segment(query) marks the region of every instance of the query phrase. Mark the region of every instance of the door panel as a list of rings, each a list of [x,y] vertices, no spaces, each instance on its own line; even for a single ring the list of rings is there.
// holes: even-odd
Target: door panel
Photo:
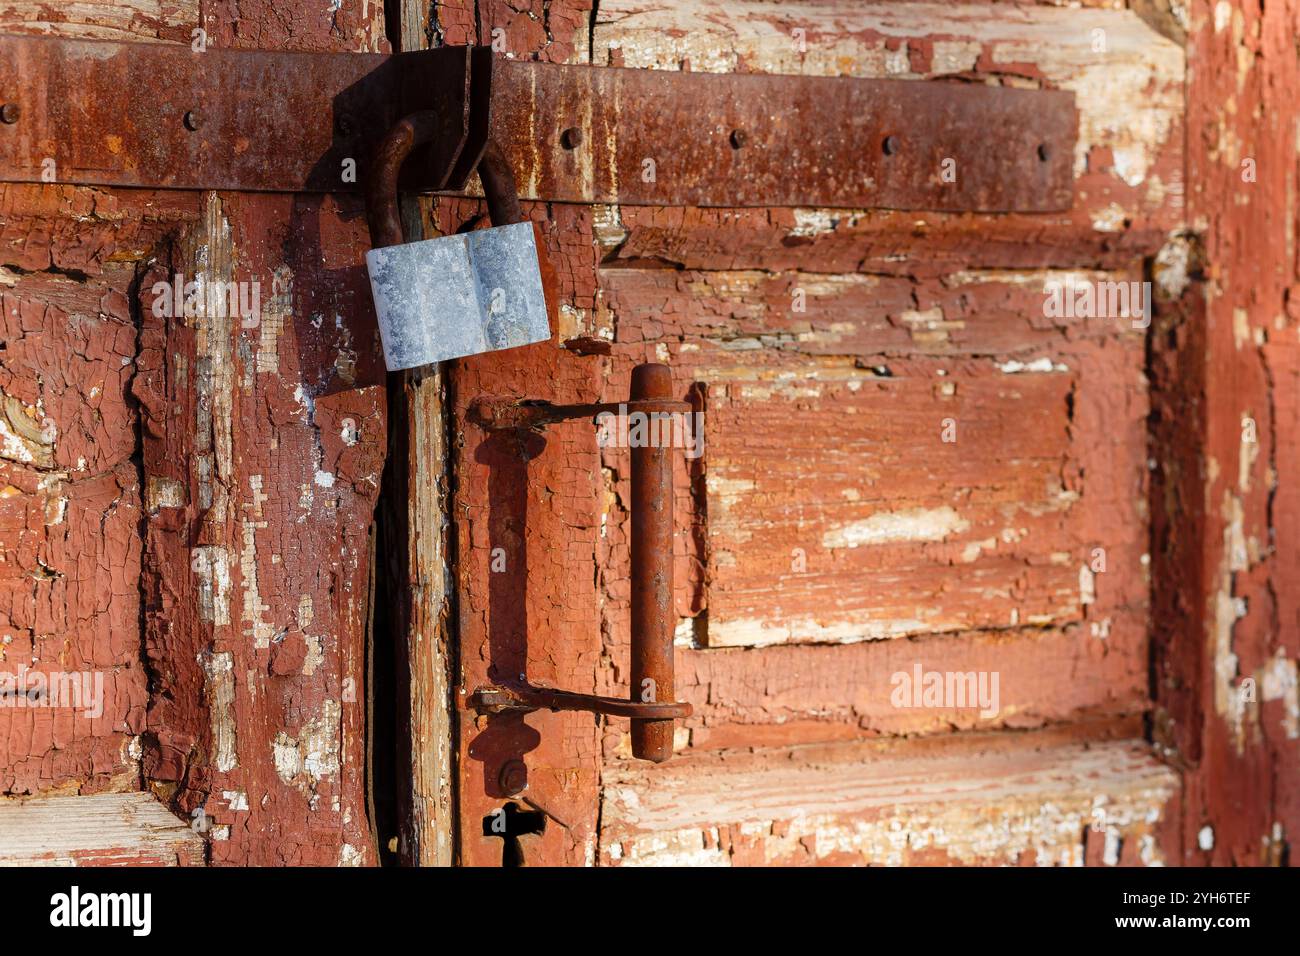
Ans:
[[[1129,11],[1018,9],[1014,18],[991,17],[982,5],[683,4],[601,3],[591,30],[592,62],[643,68],[965,78],[1076,90],[1080,115],[1075,209],[1054,217],[792,210],[535,207],[562,281],[560,343],[467,360],[455,370],[462,695],[499,674],[584,692],[628,694],[628,450],[597,447],[589,422],[552,426],[530,443],[483,434],[463,416],[478,395],[574,402],[625,398],[632,365],[653,360],[672,366],[676,397],[701,402],[705,453],[676,459],[677,692],[696,712],[677,729],[677,757],[661,767],[631,760],[627,721],[570,713],[486,718],[461,709],[462,854],[466,862],[498,866],[508,840],[484,834],[484,819],[509,802],[547,818],[512,844],[525,863],[1036,862],[1163,860],[1176,779],[1136,739],[1149,704],[1145,333],[1142,323],[1053,315],[1043,305],[1047,285],[1143,281],[1143,263],[1179,216],[1182,53]],[[895,675],[913,670],[998,675],[998,707],[898,705]],[[527,764],[529,788],[513,797],[498,785],[499,768],[517,758]],[[1111,53],[1102,94],[1091,29],[1104,30]],[[1094,804],[1105,809],[1110,835],[1086,837]],[[1025,819],[1035,800],[1059,803],[1060,817]],[[995,819],[1002,838],[981,844],[975,830]],[[917,834],[910,849],[889,845],[900,826]],[[1096,753],[1082,742],[1112,740]]]

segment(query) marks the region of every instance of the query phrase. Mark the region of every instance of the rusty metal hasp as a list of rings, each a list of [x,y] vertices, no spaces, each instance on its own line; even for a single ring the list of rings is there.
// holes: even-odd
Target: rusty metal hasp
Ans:
[[[784,206],[1007,212],[1058,212],[1071,206],[1077,117],[1073,93],[949,82],[836,77],[686,73],[493,59],[489,48],[448,47],[395,54],[334,54],[208,49],[200,53],[183,44],[110,42],[27,36],[0,36],[0,181],[243,191],[356,192],[366,180],[369,150],[401,117],[433,110],[452,134],[434,139],[411,156],[401,185],[407,189],[459,191],[479,160],[488,115],[526,200],[735,207]],[[478,74],[491,70],[490,87]]]
[[[673,526],[672,450],[666,443],[660,442],[632,446],[630,507],[631,653],[630,696],[626,700],[511,682],[476,689],[469,704],[482,713],[539,709],[583,711],[630,718],[633,756],[660,763],[673,755],[674,719],[689,717],[692,711],[689,703],[674,701]],[[561,406],[480,399],[470,409],[470,419],[486,430],[538,429],[555,422],[604,414],[688,414],[694,409],[689,402],[672,400],[671,370],[663,364],[644,364],[634,367],[629,399],[626,403]]]

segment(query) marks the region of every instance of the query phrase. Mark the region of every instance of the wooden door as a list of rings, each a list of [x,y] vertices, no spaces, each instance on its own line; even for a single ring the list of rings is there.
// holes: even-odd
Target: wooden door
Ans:
[[[1052,216],[527,202],[559,277],[556,341],[394,379],[386,378],[361,261],[368,241],[359,197],[91,188],[60,182],[0,185],[0,673],[33,666],[103,677],[99,714],[0,707],[0,862],[311,865],[1201,864],[1284,864],[1300,820],[1296,492],[1300,469],[1289,440],[1299,407],[1295,2],[1014,2],[515,0],[322,2],[93,0],[0,4],[0,30],[227,48],[363,53],[482,42],[504,56],[637,69],[857,76],[1073,90],[1078,110],[1073,209]],[[501,677],[610,696],[629,692],[628,449],[601,447],[590,424],[571,421],[523,442],[483,433],[465,414],[477,398],[619,401],[641,362],[662,362],[703,413],[703,455],[675,457],[676,694],[694,707],[664,765],[632,760],[626,720],[578,713],[482,716],[468,702],[474,690]],[[216,314],[159,316],[147,295],[157,280],[178,274],[260,284],[264,308],[252,327]],[[1151,282],[1150,324],[1053,310],[1050,288]],[[483,218],[476,198],[408,200],[408,230],[452,232]]]

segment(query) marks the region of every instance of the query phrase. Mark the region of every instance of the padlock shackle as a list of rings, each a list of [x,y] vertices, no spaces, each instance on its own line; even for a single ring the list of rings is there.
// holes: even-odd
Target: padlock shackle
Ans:
[[[433,140],[442,130],[438,115],[432,111],[420,111],[409,115],[398,121],[381,140],[376,149],[365,187],[366,208],[372,247],[379,248],[401,244],[404,240],[398,200],[400,170],[403,164],[415,147]],[[519,203],[512,171],[495,139],[489,138],[478,168],[492,224],[499,226],[525,221]]]
[[[496,140],[490,137],[477,169],[483,188],[491,222],[496,227],[525,221],[519,202],[513,172]]]

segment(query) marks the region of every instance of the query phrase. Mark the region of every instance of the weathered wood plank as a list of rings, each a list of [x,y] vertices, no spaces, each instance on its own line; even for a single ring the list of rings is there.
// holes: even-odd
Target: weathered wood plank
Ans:
[[[1049,745],[1036,749],[1033,740],[997,743],[986,740],[933,751],[899,748],[892,753],[867,745],[837,745],[781,754],[765,752],[723,760],[680,761],[650,770],[606,773],[599,861],[605,865],[1085,865],[1154,865],[1176,855],[1178,775],[1151,756],[1148,745],[1135,741]]]
[[[22,800],[0,799],[0,866],[152,866],[203,865],[206,842],[200,834],[175,817],[149,793],[106,793],[93,796],[33,798]]]
[[[1060,630],[1027,628],[957,634],[921,640],[821,646],[775,646],[752,650],[677,649],[679,697],[692,703],[696,714],[684,723],[684,748],[707,750],[820,740],[946,733],[994,728],[1023,729],[1086,719],[1141,714],[1149,704],[1146,663],[1141,655],[1147,640],[1141,619],[1127,615],[1102,638],[1087,625]],[[985,711],[974,698],[923,707],[897,707],[893,696],[903,674],[910,680],[919,666],[923,673],[986,675],[991,706]],[[626,733],[622,721],[613,724]]]
[[[1068,270],[976,270],[898,275],[786,270],[679,270],[607,266],[600,271],[602,300],[587,334],[613,339],[621,345],[686,342],[714,345],[720,361],[733,361],[764,350],[831,356],[910,355],[1044,355],[1075,340],[1121,336],[1136,341],[1143,333],[1140,303],[1133,318],[1107,315],[1104,307],[1095,316],[1049,310],[1051,289],[1107,288],[1123,283],[1127,302],[1131,284],[1143,280],[1135,264],[1122,271]],[[821,266],[820,256],[807,254],[804,261]],[[912,266],[929,273],[928,263],[914,260]]]
[[[404,371],[400,388],[390,392],[390,411],[396,405],[390,429],[386,523],[404,547],[404,554],[392,556],[387,584],[399,607],[395,620],[399,633],[392,635],[401,647],[398,698],[405,707],[396,745],[406,752],[398,755],[398,796],[399,858],[408,865],[449,866],[454,862],[455,829],[452,695],[454,650],[451,627],[452,578],[449,549],[450,513],[450,454],[448,449],[446,387],[448,365]],[[426,49],[432,39],[432,7],[421,0],[401,0],[401,50]],[[407,234],[413,239],[438,235],[431,223],[433,199],[404,196],[401,207]],[[377,787],[389,787],[390,781],[375,781]]]
[[[1153,637],[1154,739],[1187,768],[1183,864],[1254,865],[1294,862],[1300,807],[1292,784],[1300,770],[1300,730],[1296,694],[1300,631],[1294,603],[1297,546],[1300,540],[1293,503],[1299,475],[1293,449],[1298,407],[1295,352],[1300,286],[1294,216],[1297,189],[1295,143],[1300,77],[1294,46],[1300,3],[1257,4],[1228,0],[1192,5],[1189,39],[1188,139],[1200,147],[1188,153],[1190,247],[1198,266],[1179,301],[1162,310],[1152,336],[1153,418]]]
[[[364,644],[368,607],[368,531],[378,491],[386,442],[383,374],[354,250],[364,243],[364,221],[327,200],[300,205],[291,196],[206,196],[201,222],[179,237],[173,253],[144,277],[146,290],[162,275],[260,285],[261,309],[253,317],[204,306],[188,317],[145,310],[136,391],[144,410],[143,468],[149,481],[175,491],[150,514],[146,560],[146,649],[160,689],[151,708],[144,767],[150,784],[188,814],[201,806],[211,820],[214,862],[336,865],[369,861],[374,853],[364,805]],[[296,222],[311,250],[285,244],[285,223]]]
[[[706,431],[710,566],[708,643],[713,646],[872,639],[951,630],[1057,624],[1078,620],[1094,589],[1089,556],[1083,489],[1071,477],[1090,453],[1073,445],[1072,405],[1080,383],[1064,362],[1034,363],[964,361],[956,365],[891,362],[886,376],[850,366],[706,369],[700,375],[709,385]],[[1140,492],[1143,462],[1129,441],[1126,484]],[[1137,569],[1137,554],[1123,554],[1108,540],[1107,559]],[[1135,376],[1141,353],[1132,348],[1123,362]]]
[[[78,0],[54,4],[46,0],[13,0],[0,4],[0,33],[35,33],[79,38],[142,41],[157,40],[192,42],[191,32],[199,23],[199,0]]]

